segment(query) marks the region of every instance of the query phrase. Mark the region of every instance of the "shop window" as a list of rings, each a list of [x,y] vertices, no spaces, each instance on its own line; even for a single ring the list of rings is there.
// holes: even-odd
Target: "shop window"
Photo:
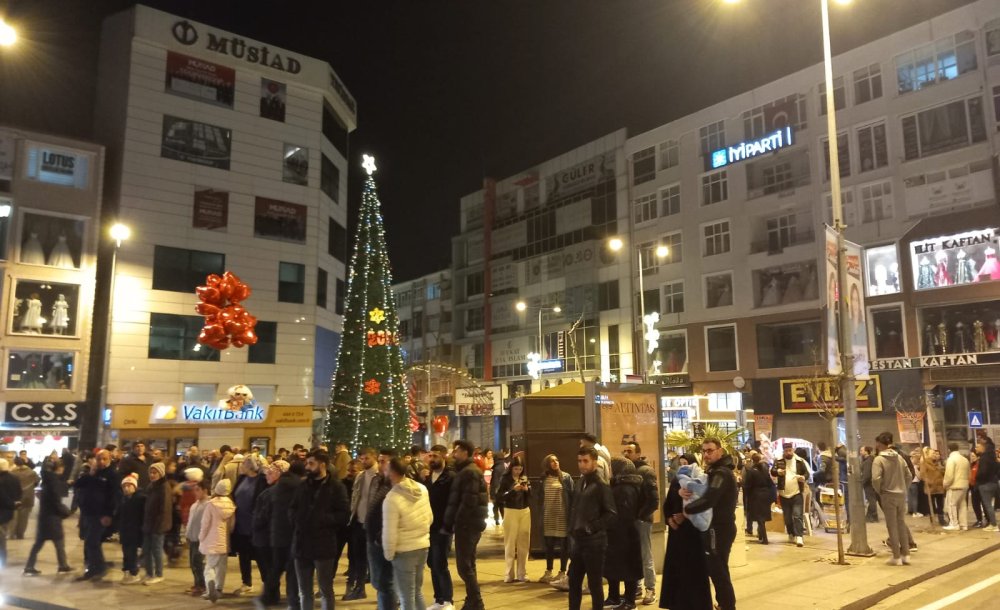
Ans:
[[[743,396],[741,392],[731,392],[727,393],[708,393],[708,409],[711,411],[718,411],[733,412],[742,410],[742,400]]]
[[[904,339],[904,328],[902,307],[898,305],[870,309],[870,322],[873,329],[873,334],[875,358],[899,358],[905,356]]]
[[[955,354],[1000,351],[1000,301],[961,303],[945,306],[929,307],[918,310],[918,324],[921,329],[921,355]]]
[[[866,286],[866,296],[874,296],[899,293],[901,289],[899,273],[898,252],[895,244],[887,244],[887,245],[865,248]]]
[[[284,145],[282,161],[282,178],[284,182],[301,185],[308,185],[309,152],[308,148],[286,143]]]
[[[754,307],[770,307],[814,300],[819,298],[816,264],[812,260],[752,271],[754,295]]]
[[[276,361],[277,333],[277,322],[272,322],[258,321],[255,330],[258,337],[258,341],[255,345],[248,346],[248,363],[274,364]]]
[[[854,81],[854,104],[861,104],[874,99],[882,97],[882,84],[880,64],[876,63],[867,67],[854,71],[853,75]]]
[[[658,348],[649,362],[659,361],[661,363],[659,369],[661,373],[669,374],[686,373],[688,369],[687,336],[686,331],[661,331]]]
[[[963,31],[956,34],[919,47],[895,57],[898,83],[898,92],[902,94],[922,89],[933,84],[953,79],[962,74],[975,70],[977,66],[975,35],[972,31]]]
[[[736,329],[735,325],[726,325],[724,326],[710,326],[705,328],[707,367],[709,372],[726,371],[733,371],[738,370],[737,342]]]
[[[19,350],[10,350],[8,354],[8,365],[5,389],[52,390],[73,390],[75,356],[75,352],[58,352]]]
[[[9,332],[13,334],[24,334],[37,336],[68,337],[76,336],[78,332],[77,322],[79,317],[79,285],[29,280],[16,280],[12,305]]]
[[[834,104],[835,110],[841,110],[846,107],[846,90],[843,76],[833,79],[834,95]],[[819,99],[819,114],[824,117],[827,113],[826,84],[821,82],[818,87]]]
[[[218,253],[183,249],[157,245],[154,249],[154,255],[152,285],[153,290],[160,290],[193,293],[196,286],[202,285],[209,274],[223,275],[225,268],[225,254]]]
[[[927,157],[957,149],[986,140],[985,120],[982,105],[982,100],[979,96],[957,101],[927,109],[901,119],[904,148],[904,157],[906,161]]]
[[[602,311],[614,310],[619,308],[619,284],[618,280],[605,281],[598,285],[598,296],[599,310]]]
[[[334,164],[325,154],[321,154],[321,175],[320,188],[332,201],[339,202],[340,176],[340,171]]]
[[[733,305],[733,273],[728,271],[718,274],[709,275],[704,277],[704,287],[705,307],[710,308],[730,306]]]
[[[80,268],[86,222],[75,218],[28,212],[24,212],[22,219],[22,230],[19,261],[24,264],[41,265],[66,269],[76,269]]]
[[[204,324],[204,318],[200,316],[185,316],[155,312],[150,314],[148,358],[153,359],[187,360],[204,361],[216,361],[220,360],[219,351],[200,344],[196,341]]]
[[[633,185],[637,185],[655,179],[656,171],[656,151],[655,147],[649,147],[633,154],[632,163],[632,169]]]
[[[916,290],[922,290],[981,282],[988,282],[1000,280],[1000,264],[997,259],[998,238],[996,228],[986,228],[957,234],[937,237],[911,242],[909,247]]]
[[[187,403],[194,402],[213,402],[218,398],[217,389],[217,384],[191,383],[193,384],[184,384],[183,395],[183,401]]]
[[[812,366],[822,361],[822,329],[819,320],[784,324],[761,324],[757,326],[757,355],[759,368],[774,368]]]
[[[659,193],[661,212],[661,216],[668,216],[680,213],[681,205],[680,184],[674,184],[660,189]]]
[[[303,264],[284,262],[279,262],[278,297],[278,302],[299,303],[304,303],[305,283],[305,267]]]
[[[8,260],[8,244],[7,244],[12,212],[13,212],[13,203],[11,199],[0,197],[0,260]]]
[[[323,308],[327,308],[328,292],[328,273],[323,268],[317,268],[317,292],[316,303],[317,307]]]

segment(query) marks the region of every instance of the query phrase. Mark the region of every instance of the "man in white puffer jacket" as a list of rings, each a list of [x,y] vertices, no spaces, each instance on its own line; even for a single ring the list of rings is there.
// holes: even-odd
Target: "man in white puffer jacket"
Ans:
[[[427,489],[421,484],[406,477],[406,465],[398,458],[393,458],[388,467],[388,474],[392,487],[384,500],[383,511],[382,549],[386,560],[391,561],[393,566],[393,576],[398,593],[401,610],[413,610],[425,608],[422,591],[423,573],[430,544],[429,532],[433,517]]]
[[[968,508],[966,500],[970,483],[971,467],[969,460],[958,451],[959,447],[957,443],[951,441],[948,445],[950,453],[947,459],[944,480],[944,486],[947,494],[949,518],[949,525],[942,528],[951,531],[968,529]]]

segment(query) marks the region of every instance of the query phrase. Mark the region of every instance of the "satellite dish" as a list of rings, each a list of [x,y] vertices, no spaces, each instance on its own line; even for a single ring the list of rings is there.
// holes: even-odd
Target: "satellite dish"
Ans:
[[[736,388],[741,389],[745,387],[746,383],[745,379],[741,376],[737,376],[733,378],[733,383]]]

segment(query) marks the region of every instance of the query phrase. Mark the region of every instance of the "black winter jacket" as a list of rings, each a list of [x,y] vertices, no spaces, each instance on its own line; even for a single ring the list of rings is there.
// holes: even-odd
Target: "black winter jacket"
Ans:
[[[77,493],[77,504],[82,516],[113,517],[119,504],[121,495],[120,479],[111,466],[79,477],[73,485]]]
[[[42,471],[42,482],[39,503],[38,525],[36,536],[36,540],[64,540],[62,521],[69,515],[69,508],[63,503],[63,499],[67,494],[67,483],[50,470]]]
[[[134,455],[130,453],[122,458],[118,464],[117,469],[118,475],[122,478],[130,474],[135,473],[138,477],[138,488],[143,489],[148,488],[149,480],[148,472],[149,468],[149,463],[141,460]]]
[[[291,546],[293,535],[293,524],[290,518],[289,509],[298,488],[302,483],[302,479],[294,473],[284,472],[271,489],[268,508],[270,512],[269,546],[282,548]]]
[[[17,478],[8,472],[0,472],[0,525],[10,522],[14,516],[17,504],[21,501],[22,492],[20,483]]]
[[[429,492],[429,500],[433,515],[433,519],[431,527],[431,532],[439,532],[443,526],[455,473],[451,468],[445,467],[436,481],[433,481],[433,471],[427,483],[427,487]]]
[[[372,487],[370,495],[371,504],[365,520],[365,529],[367,540],[381,546],[382,542],[383,520],[383,507],[384,501],[387,495],[392,488],[392,485],[388,478],[382,475],[377,475],[371,482]]]
[[[708,488],[701,498],[692,501],[684,509],[685,514],[695,514],[713,508],[713,515],[710,527],[714,529],[723,530],[735,527],[735,509],[738,497],[738,492],[733,467],[733,460],[729,455],[725,455],[707,468],[708,480]]]
[[[642,478],[642,483],[640,497],[641,503],[638,508],[639,520],[651,523],[653,515],[659,507],[660,500],[658,493],[658,483],[656,474],[654,470],[643,457],[634,462],[638,475]]]
[[[530,500],[530,487],[526,490],[514,490],[515,482],[509,470],[503,475],[496,491],[494,503],[498,506],[513,509],[521,509],[528,508]]]
[[[293,556],[298,559],[318,560],[333,559],[337,552],[337,529],[347,523],[350,513],[350,503],[343,485],[331,471],[323,480],[308,479],[298,486],[294,497],[289,507],[289,517],[294,527],[293,546]]]
[[[271,500],[273,495],[274,487],[269,485],[257,497],[254,505],[251,532],[251,543],[253,547],[266,548],[270,546],[270,524],[272,512],[271,505]]]
[[[595,471],[576,480],[574,490],[574,498],[567,526],[570,534],[578,543],[605,539],[607,530],[612,526],[617,515],[617,511],[610,486],[601,479]]]
[[[147,497],[145,491],[137,490],[132,496],[128,497],[123,496],[117,513],[116,520],[118,526],[120,542],[124,546],[131,546],[138,547],[142,546],[144,518]]]
[[[451,534],[457,529],[478,529],[481,533],[486,526],[488,499],[487,487],[483,476],[480,470],[473,460],[469,459],[455,465],[456,474],[451,486],[447,509],[444,516],[443,529]]]

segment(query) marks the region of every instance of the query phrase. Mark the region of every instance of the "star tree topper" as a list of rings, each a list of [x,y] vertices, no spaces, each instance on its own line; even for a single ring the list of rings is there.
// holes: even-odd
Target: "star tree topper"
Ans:
[[[382,323],[385,319],[385,313],[381,308],[376,307],[369,312],[370,321],[376,324]]]
[[[370,177],[377,169],[375,163],[374,157],[370,155],[364,154],[362,166],[365,170]]]

